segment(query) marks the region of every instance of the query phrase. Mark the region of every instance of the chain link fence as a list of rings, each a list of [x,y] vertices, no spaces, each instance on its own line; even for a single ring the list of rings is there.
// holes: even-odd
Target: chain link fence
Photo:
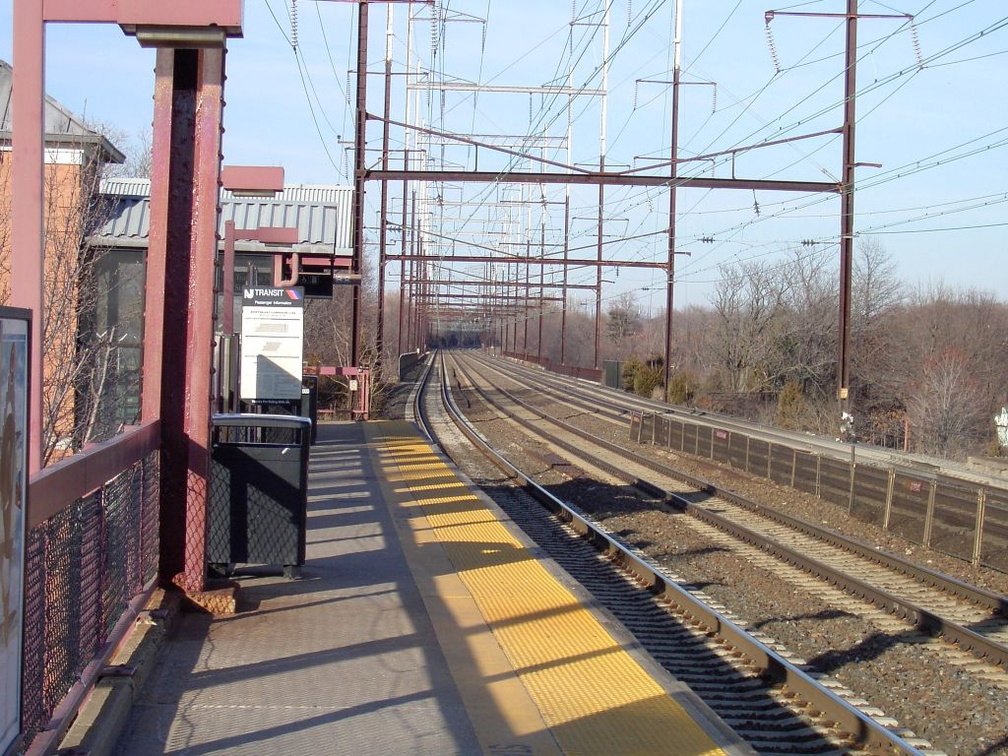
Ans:
[[[909,540],[976,564],[1008,572],[1008,489],[976,484],[941,474],[880,465],[857,459],[857,447],[852,445],[849,461],[755,438],[744,433],[692,422],[665,414],[634,412],[630,421],[630,439],[642,444],[649,443],[718,462],[809,494],[846,509],[855,516]]]
[[[159,549],[158,524],[159,465],[156,451],[140,459],[98,489],[70,503],[27,533],[25,568],[25,626],[23,668],[23,743],[28,744],[43,730],[71,689],[80,682],[88,667],[99,663],[113,630],[133,600],[156,576]]]

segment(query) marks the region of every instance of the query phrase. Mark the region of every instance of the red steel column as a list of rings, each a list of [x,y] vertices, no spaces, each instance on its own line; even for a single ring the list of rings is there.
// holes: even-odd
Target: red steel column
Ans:
[[[184,588],[189,592],[205,589],[208,489],[212,374],[215,260],[217,256],[222,127],[224,102],[223,95],[226,48],[202,50],[194,53],[198,61],[198,72],[195,133],[195,168],[191,199],[193,204],[192,251],[194,257],[189,280],[189,310],[188,339],[193,354],[186,364],[186,427],[189,457]]]
[[[366,165],[366,135],[367,115],[366,111],[367,93],[368,6],[368,0],[361,0],[358,9],[358,40],[355,151],[353,242],[353,251],[351,273],[360,274],[364,252],[364,204],[365,186],[364,173]],[[359,283],[352,284],[350,351],[350,366],[359,367],[361,352],[360,333],[361,287]]]
[[[42,2],[15,2],[13,10],[14,50],[13,95],[14,123],[13,128],[12,204],[11,305],[33,310],[30,365],[28,476],[40,472],[42,461],[42,422],[43,342],[41,337],[43,321],[43,177],[44,47],[44,25]]]
[[[167,268],[168,201],[170,182],[170,167],[172,151],[172,105],[174,93],[174,51],[166,49],[157,51],[155,67],[154,104],[152,139],[150,206],[151,212],[146,271],[141,410],[142,421],[146,422],[160,418],[162,398],[163,347],[165,324]]]
[[[233,220],[226,220],[224,226],[223,275],[223,301],[221,319],[223,335],[228,338],[232,337],[234,332],[234,278],[236,235],[235,224]]]
[[[174,582],[190,594],[205,590],[206,525],[213,324],[213,267],[216,254],[224,60],[224,50],[163,49],[158,51],[153,156],[156,181],[152,182],[150,256],[149,289],[162,276],[164,299],[148,303],[148,328],[159,319],[163,325],[163,359],[160,366],[145,366],[145,413],[159,402],[163,433],[161,464],[161,546],[160,577],[163,584]]]

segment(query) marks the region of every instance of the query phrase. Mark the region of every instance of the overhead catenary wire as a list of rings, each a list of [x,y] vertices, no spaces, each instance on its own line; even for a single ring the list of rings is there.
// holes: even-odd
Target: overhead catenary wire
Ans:
[[[722,227],[718,224],[714,224],[709,233],[718,238],[730,234],[757,228],[777,220],[786,219],[790,214],[800,213],[801,209],[833,201],[832,197],[798,198],[786,203],[778,203],[772,200],[767,202],[761,195],[760,202],[762,213],[759,218],[752,218],[742,223]],[[912,72],[921,70],[908,44],[906,57],[913,58],[913,64],[887,78],[880,77],[878,82],[873,82],[874,89],[864,88],[858,93],[860,97],[877,90],[881,95],[890,94],[878,103],[873,103],[873,108],[883,107],[887,99],[893,96],[893,92],[897,91],[908,86]],[[612,202],[612,214],[617,214],[622,210],[633,210],[647,205],[647,190],[623,190],[621,199],[619,192],[613,191],[606,200]],[[905,164],[905,168],[901,175],[896,175],[886,180],[895,181],[919,171],[930,170],[951,164],[952,160],[944,160],[930,167],[910,168],[910,163]],[[785,169],[789,166],[800,166],[802,161],[831,148],[828,143],[819,146],[814,150],[799,155],[793,162],[786,164]],[[955,50],[946,52],[946,58],[935,58],[925,59],[925,70],[956,63],[949,60],[947,56],[954,55]],[[872,181],[885,178],[881,173],[858,182],[858,190],[867,192],[875,186]],[[548,107],[539,111],[538,119],[533,123],[549,123],[552,116]],[[910,35],[909,29],[905,29],[901,32],[892,32],[881,37],[877,44],[882,44],[887,40],[896,38],[898,34]],[[930,2],[914,15],[922,21],[919,25],[923,28],[927,23],[933,23],[933,19],[922,19],[922,11],[935,4]],[[460,210],[455,216],[459,222],[464,223],[466,214],[475,219],[476,211],[463,212]],[[994,151],[1000,148],[995,142],[989,140],[982,145]],[[499,191],[499,186],[482,190],[487,197]],[[801,112],[802,119],[795,118],[794,122],[799,125],[810,114]],[[812,115],[821,115],[831,107],[827,105]],[[441,112],[442,119],[450,115],[450,107]],[[964,37],[959,41],[966,41],[958,50],[970,44],[968,38]],[[481,109],[478,104],[474,104],[471,112],[475,113]],[[529,137],[534,138],[536,129],[529,129]],[[638,247],[631,254],[636,255],[643,254]],[[868,49],[863,47],[861,56],[869,54]],[[971,157],[965,154],[956,159],[961,160]],[[863,111],[865,115],[871,114],[872,108]],[[773,124],[776,127],[784,122],[779,121]],[[723,161],[720,166],[726,166],[728,161]],[[694,203],[699,206],[702,197]],[[492,77],[479,77],[490,81]],[[587,2],[584,7],[591,10]],[[760,97],[753,102],[761,102]],[[475,198],[474,203],[478,202],[480,198]],[[970,4],[964,3],[959,8]],[[944,13],[952,12],[945,9]],[[885,182],[877,185],[884,186]]]

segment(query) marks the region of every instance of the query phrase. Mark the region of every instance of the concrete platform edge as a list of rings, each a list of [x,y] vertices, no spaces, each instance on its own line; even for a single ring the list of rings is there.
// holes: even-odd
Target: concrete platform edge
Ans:
[[[459,579],[446,554],[435,541],[415,542],[417,520],[427,520],[422,514],[404,515],[399,509],[405,499],[413,500],[407,492],[395,492],[386,484],[382,483],[384,497],[393,514],[393,522],[409,565],[428,611],[431,622],[440,641],[451,674],[461,694],[473,727],[485,753],[533,753],[539,756],[562,753],[552,734],[521,680],[506,657],[468,591]],[[385,421],[365,425],[365,437],[371,446],[383,445],[388,436],[404,431],[419,442],[427,443],[414,424],[400,421]],[[486,687],[474,671],[470,652],[479,656],[479,666],[497,678],[492,686]],[[460,473],[436,446],[432,445],[434,452],[448,464],[454,473]],[[457,631],[460,620],[468,625],[468,638],[461,637]],[[422,545],[438,545],[437,550],[421,554]],[[465,483],[484,499],[484,494],[466,478]],[[439,580],[431,577],[438,574],[443,575]],[[420,528],[429,532],[429,526]]]
[[[138,616],[131,630],[109,661],[110,673],[99,677],[62,741],[56,753],[60,756],[108,756],[115,747],[134,702],[158,660],[161,649],[182,609],[182,597],[180,592],[157,589]],[[121,670],[124,674],[112,673],[111,669]]]
[[[428,441],[414,421],[406,421],[420,440],[428,444],[436,455],[494,514],[546,569],[556,580],[584,603],[625,651],[638,662],[669,696],[678,702],[697,722],[701,723],[718,747],[733,756],[751,756],[755,752],[705,703],[685,684],[665,669],[639,643],[618,618],[592,600],[583,586],[536,544],[510,518],[491,497],[455,465],[454,461],[435,443]]]

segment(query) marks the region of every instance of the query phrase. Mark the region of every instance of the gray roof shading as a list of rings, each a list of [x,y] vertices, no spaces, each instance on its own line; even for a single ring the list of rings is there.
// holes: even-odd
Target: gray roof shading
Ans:
[[[90,128],[75,115],[46,94],[44,112],[45,145],[52,147],[82,148],[89,145],[94,147],[105,162],[121,164],[125,162],[125,156],[103,136]],[[11,131],[13,104],[12,96],[13,82],[13,67],[5,61],[0,60],[0,141],[9,143],[11,139]]]
[[[304,186],[286,187],[280,195],[273,199],[235,197],[228,190],[221,190],[221,210],[218,232],[223,237],[225,220],[233,220],[237,229],[254,229],[266,227],[294,227],[298,229],[299,251],[305,252],[350,255],[352,250],[351,226],[353,188],[344,186]],[[109,203],[106,222],[91,235],[91,243],[105,247],[147,247],[150,226],[149,179],[115,179],[102,181],[100,196]],[[236,251],[250,251],[263,248],[261,244],[239,240],[236,244]]]

